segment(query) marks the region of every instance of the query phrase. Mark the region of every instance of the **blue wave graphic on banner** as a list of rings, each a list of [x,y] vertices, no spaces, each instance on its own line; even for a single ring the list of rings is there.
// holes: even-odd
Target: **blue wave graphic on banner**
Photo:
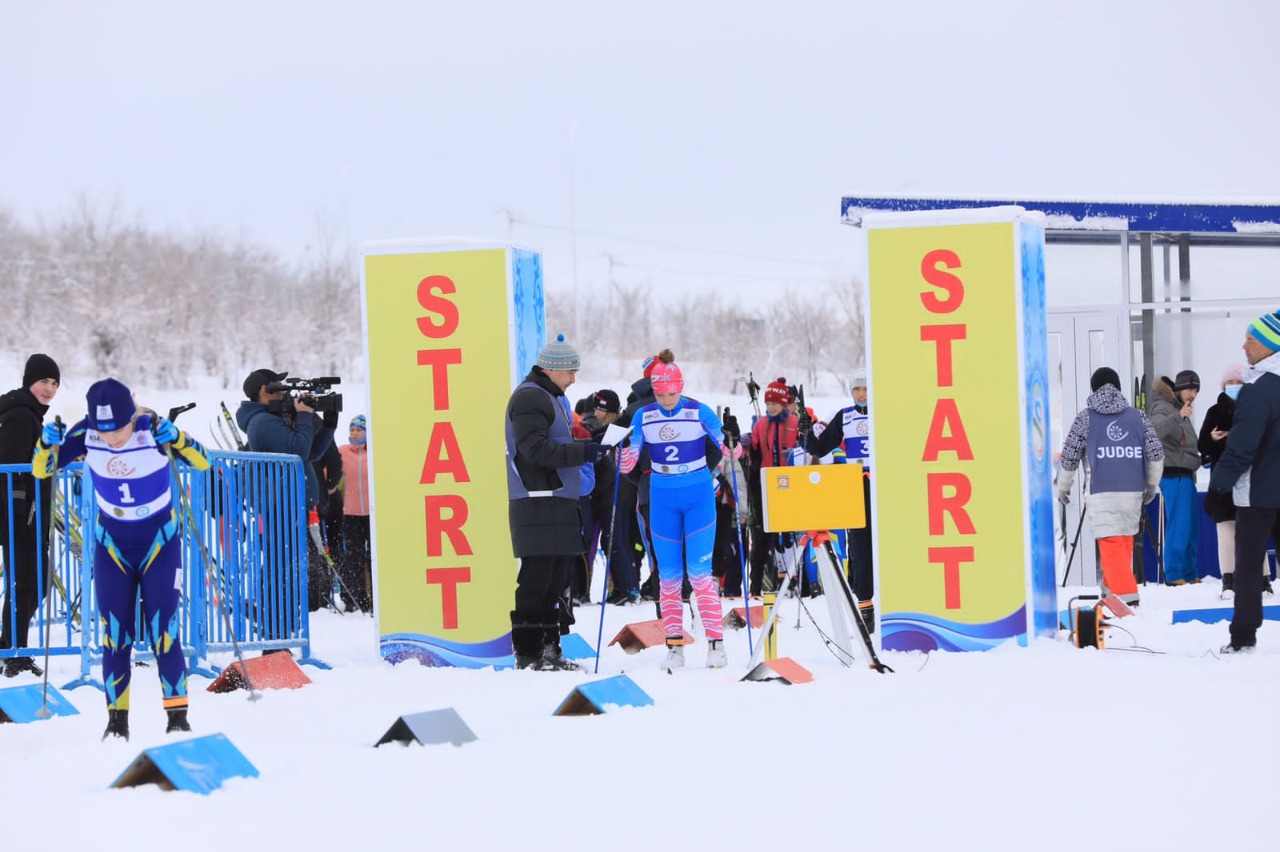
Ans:
[[[510,632],[496,638],[478,643],[459,643],[421,634],[392,634],[381,637],[380,652],[384,659],[396,663],[413,660],[425,666],[438,667],[482,668],[489,667],[508,668],[513,665]]]
[[[923,650],[970,651],[991,649],[1012,638],[1017,638],[1021,644],[1026,642],[1026,604],[1011,614],[996,621],[976,624],[958,622],[919,613],[900,613],[886,614],[882,622],[882,646],[885,650],[902,651]]]

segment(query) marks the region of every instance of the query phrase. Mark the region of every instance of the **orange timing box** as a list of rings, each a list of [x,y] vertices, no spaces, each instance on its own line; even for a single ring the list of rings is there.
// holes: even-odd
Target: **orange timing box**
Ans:
[[[784,467],[766,467],[762,469],[763,502],[763,526],[767,532],[783,532],[861,528],[866,526],[866,511],[863,498],[863,466],[857,463]]]
[[[808,683],[814,681],[812,674],[789,657],[782,657],[772,660],[767,660],[759,664],[740,680],[745,681],[779,681],[787,685]]]
[[[627,624],[614,638],[608,645],[619,644],[627,654],[635,654],[647,648],[665,644],[666,640],[665,630],[660,619]],[[684,645],[692,644],[694,640],[688,633],[683,633]]]
[[[207,691],[220,693],[248,688],[251,683],[253,690],[276,689],[297,689],[312,682],[289,653],[279,652],[245,660],[243,670],[239,662],[230,664],[209,686]],[[245,677],[245,670],[248,675],[248,683]]]
[[[724,616],[724,626],[735,630],[744,628],[747,624],[746,615],[747,611],[746,607],[734,607]],[[763,628],[766,606],[762,603],[750,607],[750,614],[751,626],[756,629]]]

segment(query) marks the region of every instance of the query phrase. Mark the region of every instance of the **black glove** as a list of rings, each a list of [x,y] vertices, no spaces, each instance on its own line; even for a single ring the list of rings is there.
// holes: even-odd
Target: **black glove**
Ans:
[[[602,444],[595,442],[588,442],[583,444],[584,450],[584,463],[588,463],[593,464],[603,455],[604,451]]]
[[[807,409],[801,408],[798,413],[798,433],[802,439],[811,434],[813,429],[813,421]]]
[[[1204,508],[1209,517],[1217,524],[1235,518],[1235,508],[1231,491],[1211,490],[1205,493]]]
[[[322,424],[324,428],[333,429],[337,428],[339,421],[339,412],[335,410],[329,410],[322,413]]]
[[[727,440],[726,442],[735,444],[740,443],[741,436],[740,427],[736,416],[730,414],[727,407],[724,412],[723,423],[724,434]]]

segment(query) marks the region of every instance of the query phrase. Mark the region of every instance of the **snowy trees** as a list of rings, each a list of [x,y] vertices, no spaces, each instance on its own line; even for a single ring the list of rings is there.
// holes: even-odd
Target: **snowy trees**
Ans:
[[[249,370],[265,366],[301,373],[343,374],[361,357],[359,287],[354,258],[327,247],[292,269],[268,251],[241,243],[229,244],[210,236],[183,239],[166,236],[125,221],[116,208],[100,211],[82,200],[70,214],[54,224],[29,229],[0,211],[0,284],[11,320],[0,327],[0,348],[22,357],[32,351],[46,351],[58,358],[65,375],[117,376],[126,381],[163,387],[182,384],[192,374],[207,373],[235,389]]]
[[[589,297],[580,307],[583,340],[577,344],[591,360],[607,362],[605,369],[625,376],[637,371],[642,359],[664,347],[672,347],[681,362],[699,362],[712,372],[702,380],[731,388],[736,379],[753,372],[762,383],[769,377],[784,375],[813,392],[848,393],[848,381],[854,369],[865,364],[865,336],[859,283],[845,280],[818,290],[793,288],[764,305],[719,292],[654,295],[655,285],[614,285],[611,297]],[[572,303],[549,292],[547,302],[547,331],[572,328]]]
[[[363,366],[358,265],[353,252],[340,250],[334,229],[320,225],[316,245],[302,262],[291,265],[267,249],[210,235],[177,238],[126,220],[117,206],[104,208],[82,200],[58,221],[31,228],[0,208],[0,285],[10,317],[0,328],[0,349],[19,359],[34,351],[50,352],[68,375],[91,380],[113,374],[127,383],[161,387],[182,385],[191,375],[206,374],[237,390],[245,373],[261,366],[309,375],[340,375],[356,381]],[[746,296],[739,289],[691,292],[659,281],[617,282],[596,288],[578,306],[581,346],[593,363],[592,372],[632,376],[642,359],[669,345],[683,361],[701,364],[706,372],[699,380],[727,389],[751,371],[762,381],[780,374],[816,393],[846,394],[849,374],[865,362],[860,284],[847,279],[816,289],[812,284],[778,288],[766,301]],[[547,330],[572,332],[575,311],[571,293],[547,287]]]

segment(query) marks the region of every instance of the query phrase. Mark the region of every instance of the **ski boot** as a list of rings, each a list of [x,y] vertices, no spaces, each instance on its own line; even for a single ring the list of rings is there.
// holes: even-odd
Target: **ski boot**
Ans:
[[[727,654],[723,646],[723,640],[719,639],[714,639],[708,641],[708,650],[706,662],[706,668],[724,668],[728,666]]]
[[[662,667],[667,673],[673,673],[677,670],[684,667],[685,662],[684,653],[684,649],[682,644],[670,644],[670,640],[668,643],[668,652]]]
[[[583,666],[565,657],[561,648],[555,645],[549,645],[544,648],[541,658],[541,665],[537,666],[538,670],[559,671],[585,671]]]
[[[191,728],[187,718],[187,708],[173,708],[167,710],[168,720],[165,733],[184,732],[190,732]]]
[[[108,709],[108,724],[102,737],[104,741],[110,736],[122,737],[126,742],[129,738],[128,719],[128,710],[112,710]]]
[[[869,600],[867,601],[860,601],[858,604],[858,611],[867,630],[868,634],[874,634],[876,628],[874,602]]]
[[[29,672],[38,678],[44,674],[43,669],[35,663],[33,659],[29,657],[15,657],[3,662],[2,668],[4,676],[10,678],[16,677],[25,672]]]

